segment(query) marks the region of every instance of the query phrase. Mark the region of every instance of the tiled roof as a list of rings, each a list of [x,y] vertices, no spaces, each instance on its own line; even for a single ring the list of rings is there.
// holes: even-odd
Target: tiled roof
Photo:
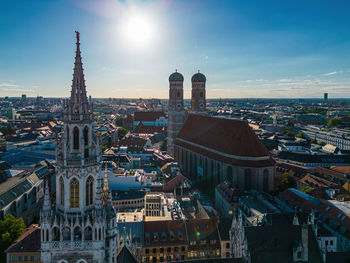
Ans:
[[[138,134],[148,134],[161,133],[166,134],[166,129],[164,127],[154,126],[146,126],[141,123],[143,122],[139,122],[134,131],[133,132],[133,133]]]
[[[225,182],[220,183],[216,188],[221,194],[229,203],[233,204],[234,200],[234,197],[238,198],[238,197],[243,195],[243,193],[237,189],[227,181],[223,181]],[[239,199],[235,200],[238,201],[238,200]]]
[[[190,186],[190,180],[189,180],[184,176],[180,173],[178,173],[178,174],[163,186],[164,191],[172,191],[176,188],[181,184],[185,182],[186,181]]]
[[[246,121],[218,118],[198,115],[190,114],[187,119],[176,140],[176,144],[214,159],[229,163],[241,165],[262,167],[274,165],[275,161],[271,158],[267,149],[259,139],[252,129],[251,129]]]
[[[191,219],[187,221],[187,226],[188,236],[189,240],[206,239],[214,239],[219,240],[218,233],[217,224],[216,219],[212,218],[207,218],[209,219]]]
[[[5,253],[12,252],[36,252],[40,251],[41,245],[40,233],[41,233],[40,229],[40,225],[33,224],[32,225],[28,227],[26,231],[21,235],[20,235],[18,239],[12,243],[10,247],[5,251]]]
[[[272,219],[272,225],[266,225],[258,227],[245,227],[245,231],[252,262],[257,262],[261,263],[268,262],[293,262],[293,247],[297,244],[301,244],[302,230],[302,225],[292,225],[287,219],[283,221],[281,218],[277,221]],[[308,262],[322,262],[320,253],[319,252],[316,239],[315,240],[311,226],[308,226]]]
[[[311,187],[315,187],[330,186],[337,185],[325,179],[315,176],[316,175],[307,174],[307,175],[300,179],[299,179],[298,183],[299,182],[303,184],[307,185]]]
[[[154,121],[160,118],[161,117],[166,117],[166,115],[164,112],[160,111],[138,111],[134,113],[134,121]]]
[[[120,263],[136,263],[138,262],[130,251],[126,246],[123,246],[123,247],[120,251],[117,257],[117,262]]]
[[[307,200],[300,195],[296,194],[295,189],[288,189],[280,194],[280,198],[281,197],[288,200],[288,203],[292,204],[300,208],[309,213],[313,210],[317,210],[321,214],[328,220],[328,224],[333,226],[339,232],[343,232],[342,234],[350,238],[350,231],[349,233],[350,225],[350,215],[346,214],[341,210],[334,205],[329,202],[319,199],[319,203],[317,205],[309,200]],[[311,195],[302,194],[307,197]]]
[[[337,178],[343,181],[350,181],[350,179],[343,173],[333,169],[336,167],[332,166],[331,168],[320,167],[316,167],[316,172],[320,174],[322,174],[333,177]],[[341,165],[340,167],[342,167]]]
[[[334,171],[340,172],[341,173],[350,175],[350,166],[331,166],[330,169]]]

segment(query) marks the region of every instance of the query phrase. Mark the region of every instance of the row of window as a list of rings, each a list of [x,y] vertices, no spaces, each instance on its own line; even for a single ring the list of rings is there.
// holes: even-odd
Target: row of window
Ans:
[[[153,235],[153,240],[156,242],[160,240],[158,232],[154,232]],[[169,232],[169,237],[170,241],[176,240],[175,239],[174,232],[172,231]],[[166,232],[162,232],[161,235],[161,240],[163,241],[167,241],[167,236]],[[146,243],[149,244],[150,242],[150,233],[148,232],[145,233],[146,239]],[[178,240],[182,240],[183,238],[182,231],[180,230],[179,229],[177,233],[178,235]]]
[[[172,248],[172,247],[163,248],[159,248],[159,254],[160,253],[164,253],[166,251],[167,253],[171,253],[173,250],[173,252],[177,252],[182,251],[180,252],[185,252],[186,250],[185,246],[180,247],[176,247]],[[151,250],[151,253],[156,254],[158,251],[157,247],[152,249],[145,249],[145,253],[147,256],[150,252]]]
[[[120,205],[124,205],[137,204],[144,203],[144,199],[138,199],[140,200],[126,201],[115,201],[112,203],[116,206]]]
[[[208,241],[205,239],[201,239],[203,240],[194,240],[190,241],[190,245],[193,246],[197,244],[202,245],[204,245],[208,243]],[[209,241],[209,244],[216,244],[217,242],[217,240],[216,239],[212,239]]]
[[[70,207],[73,208],[79,208],[79,181],[75,178],[73,178],[70,182]],[[87,206],[93,204],[93,186],[94,180],[92,176],[89,176],[85,184],[86,204]],[[59,182],[60,188],[60,203],[63,207],[64,206],[65,192],[64,186],[65,187],[63,178],[61,176]]]
[[[40,262],[41,258],[40,260],[40,255],[34,256],[20,256],[12,255],[11,258],[11,262],[19,262],[23,261],[36,262],[34,261]]]
[[[60,241],[61,239],[61,233],[58,227],[54,227],[52,230],[52,234],[51,239],[54,241]],[[71,229],[68,227],[64,227],[62,231],[62,240],[67,241],[71,240]],[[73,236],[73,240],[77,241],[82,240],[82,235],[81,228],[77,226],[77,227],[74,228]],[[92,229],[90,226],[86,226],[84,232],[84,239],[87,240],[92,240],[93,238],[92,233]],[[95,229],[95,240],[102,240],[102,231],[100,227],[99,229]],[[49,231],[47,228],[45,234],[45,230],[42,230],[42,240],[45,241],[49,241],[50,239],[49,235]],[[114,225],[114,219],[113,221],[113,227]]]
[[[215,167],[215,161],[207,158],[203,156],[199,156],[199,164],[197,161],[197,154],[195,153],[189,152],[179,147],[177,147],[176,151],[177,155],[177,159],[182,163],[183,163],[185,167],[189,168],[189,173],[192,174],[192,171],[197,177],[196,167],[199,166],[204,168],[204,176],[207,176],[209,171],[212,174],[211,178],[213,181],[215,173],[216,173],[219,182],[223,181],[222,180],[221,175],[223,174],[224,170],[219,162],[216,165],[216,170]],[[250,189],[252,186],[252,169],[244,169],[244,185],[246,189]],[[268,192],[269,188],[269,171],[266,169],[264,169],[263,174],[263,190]],[[227,166],[226,171],[226,176],[228,181],[233,183],[233,171],[232,166]],[[208,170],[210,166],[210,171]]]

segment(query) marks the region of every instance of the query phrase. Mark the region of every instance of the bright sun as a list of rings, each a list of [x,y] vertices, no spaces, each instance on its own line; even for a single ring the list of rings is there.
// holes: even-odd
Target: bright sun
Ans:
[[[145,47],[150,46],[155,37],[155,25],[150,16],[137,12],[133,12],[125,16],[120,26],[120,30],[123,40],[127,43],[125,43],[128,47],[137,48],[141,48]]]

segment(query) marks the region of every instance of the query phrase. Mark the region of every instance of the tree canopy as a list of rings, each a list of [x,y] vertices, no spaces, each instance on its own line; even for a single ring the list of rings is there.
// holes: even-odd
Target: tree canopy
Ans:
[[[118,138],[121,139],[129,132],[127,129],[121,127],[119,128],[118,129]]]
[[[23,218],[20,218],[16,219],[13,215],[9,214],[5,216],[4,220],[0,220],[0,262],[6,262],[6,256],[4,252],[22,233],[26,230],[26,226],[24,222]]]

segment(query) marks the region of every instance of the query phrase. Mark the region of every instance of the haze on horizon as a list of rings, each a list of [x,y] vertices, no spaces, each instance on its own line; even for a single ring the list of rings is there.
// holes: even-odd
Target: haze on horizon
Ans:
[[[24,93],[30,98],[39,94],[45,97],[68,97],[70,91],[75,51],[75,29],[81,32],[81,48],[88,94],[93,97],[140,98],[168,98],[168,76],[176,69],[184,75],[185,98],[190,98],[191,76],[199,70],[207,76],[207,98],[321,98],[324,92],[329,92],[329,98],[350,98],[350,21],[348,17],[350,10],[350,2],[337,0],[331,1],[301,1],[260,0],[244,1],[189,0],[56,0],[48,1],[2,0],[0,6],[0,96],[19,96]]]

